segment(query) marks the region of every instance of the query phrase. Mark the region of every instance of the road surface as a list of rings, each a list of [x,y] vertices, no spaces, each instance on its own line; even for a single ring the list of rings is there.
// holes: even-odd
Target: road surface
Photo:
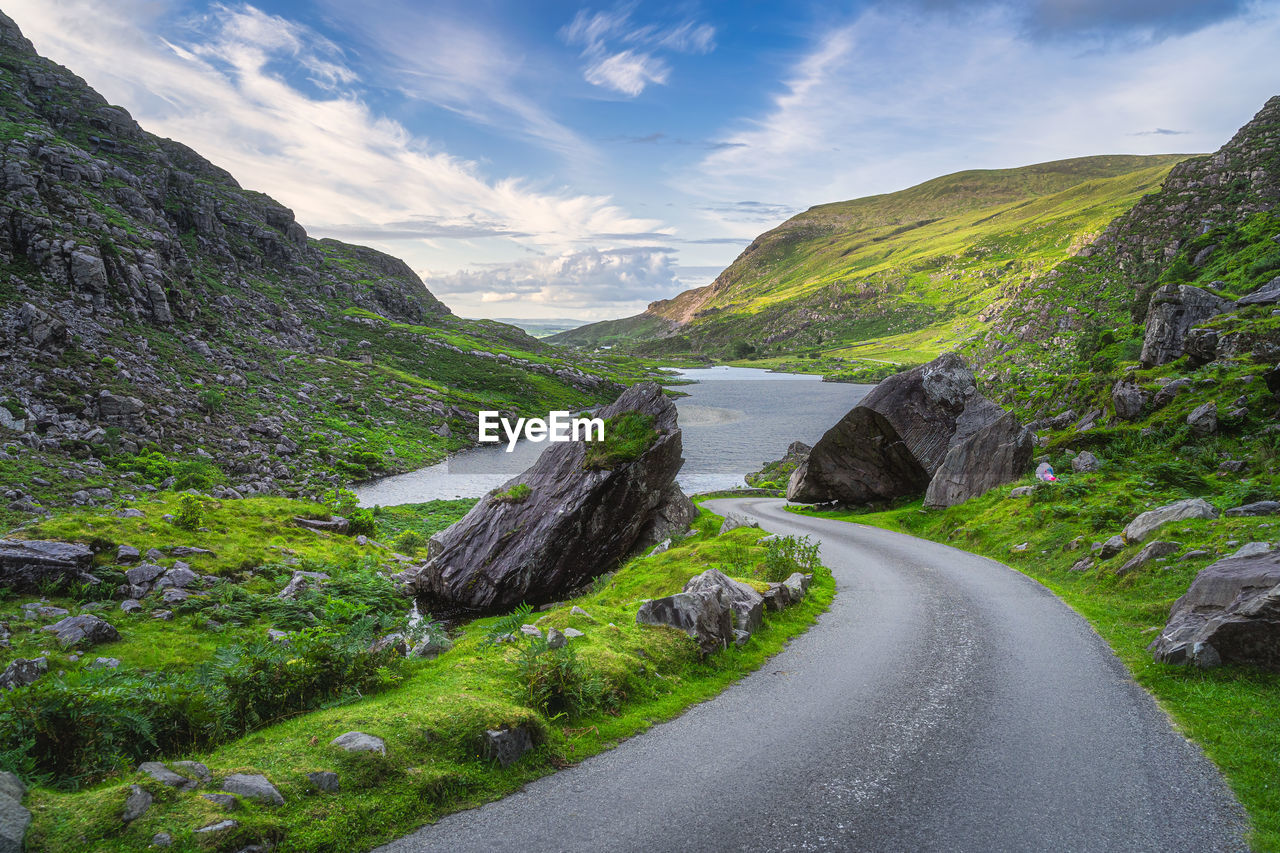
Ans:
[[[999,563],[938,544],[882,530],[786,513],[778,499],[724,499],[707,503],[712,510],[754,516],[767,531],[816,537],[839,590],[829,612],[760,669],[715,698],[604,753],[533,783],[504,800],[456,814],[379,849],[381,853],[492,851],[980,851],[1246,851],[1244,815],[1211,762],[1181,736],[1088,624],[1040,585]]]

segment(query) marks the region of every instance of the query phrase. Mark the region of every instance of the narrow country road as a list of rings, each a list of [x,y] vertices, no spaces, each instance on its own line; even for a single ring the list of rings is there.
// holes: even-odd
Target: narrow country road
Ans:
[[[581,764],[537,781],[504,800],[452,816],[379,849],[383,853],[434,851],[904,851],[1245,851],[1243,813],[1212,764],[1179,734],[1086,622],[1038,584],[1001,564],[935,543],[871,528],[786,513],[778,499],[727,499],[708,502],[709,509],[754,516],[767,531],[816,536],[838,583],[838,595],[828,613],[757,672],[681,716]]]

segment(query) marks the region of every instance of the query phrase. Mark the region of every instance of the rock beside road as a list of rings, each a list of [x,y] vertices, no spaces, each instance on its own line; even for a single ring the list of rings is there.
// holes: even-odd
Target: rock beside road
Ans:
[[[412,590],[474,611],[510,608],[523,600],[535,605],[563,598],[565,593],[612,569],[627,556],[689,526],[697,511],[674,481],[683,461],[676,407],[655,383],[641,383],[627,390],[618,400],[597,414],[606,419],[632,412],[652,418],[658,437],[636,459],[603,469],[587,468],[585,442],[550,443],[532,467],[480,501],[461,521],[431,539],[428,562],[401,575]],[[518,501],[497,499],[519,483],[529,487],[528,496]]]
[[[1167,625],[1156,640],[1148,647],[1157,661],[1210,667],[1223,663],[1247,664],[1280,671],[1280,551],[1271,550],[1259,553],[1254,550],[1222,559],[1201,570],[1186,593],[1173,604]]]

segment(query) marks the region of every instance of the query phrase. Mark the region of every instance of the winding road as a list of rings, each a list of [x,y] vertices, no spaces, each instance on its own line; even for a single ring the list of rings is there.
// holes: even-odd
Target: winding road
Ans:
[[[935,543],[872,528],[787,513],[778,499],[723,499],[706,504],[716,512],[754,516],[768,532],[813,535],[837,581],[838,594],[828,613],[761,668],[717,697],[609,751],[533,783],[506,799],[454,815],[378,849],[382,853],[437,851],[815,851],[1246,851],[1244,816],[1215,767],[1179,733],[1088,624],[1042,586],[997,562]]]

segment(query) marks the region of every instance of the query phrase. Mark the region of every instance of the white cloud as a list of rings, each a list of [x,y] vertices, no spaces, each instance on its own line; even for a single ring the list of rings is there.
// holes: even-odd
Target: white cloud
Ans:
[[[608,12],[592,12],[585,8],[578,11],[572,21],[561,30],[560,36],[567,44],[582,47],[581,57],[587,62],[583,70],[584,79],[592,85],[630,97],[639,96],[650,83],[665,85],[670,77],[670,65],[654,52],[661,50],[675,53],[704,54],[714,50],[715,27],[689,20],[667,27],[652,24],[640,26],[633,25],[631,17],[634,6],[624,6]],[[637,46],[617,49],[617,42]]]
[[[350,235],[405,258],[415,269],[461,265],[479,256],[519,252],[519,245],[557,253],[604,233],[616,235],[615,244],[664,230],[660,221],[632,217],[605,196],[543,190],[519,178],[489,179],[475,162],[451,155],[370,109],[360,98],[360,82],[337,47],[306,28],[248,6],[217,7],[170,44],[153,36],[155,6],[145,0],[124,0],[109,6],[84,0],[10,0],[5,8],[43,54],[70,67],[111,101],[126,106],[147,130],[182,141],[234,175],[246,187],[266,192],[294,209],[300,221],[314,234]],[[318,90],[308,94],[276,72],[282,66],[304,68]]]
[[[815,35],[810,51],[796,60],[765,113],[736,123],[719,137],[724,145],[679,179],[682,187],[712,200],[747,191],[798,207],[895,190],[943,174],[968,168],[999,168],[1091,154],[1214,151],[1272,95],[1280,61],[1280,11],[1275,4],[1253,6],[1249,14],[1162,39],[1037,40],[1013,6],[981,5],[931,15],[918,4],[881,4]],[[1150,128],[1177,128],[1185,134],[1150,133]]]
[[[484,264],[453,273],[424,273],[428,286],[462,313],[486,311],[485,306],[508,303],[518,306],[516,310],[507,307],[505,317],[519,312],[537,316],[552,308],[561,315],[570,308],[576,316],[595,319],[639,312],[651,301],[669,296],[685,287],[684,273],[675,262],[673,250],[663,247],[637,247],[633,248],[602,250],[591,248],[501,263]]]

